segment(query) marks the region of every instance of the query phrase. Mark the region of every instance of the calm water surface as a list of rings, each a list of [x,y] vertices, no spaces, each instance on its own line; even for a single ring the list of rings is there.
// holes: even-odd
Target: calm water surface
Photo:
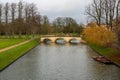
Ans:
[[[26,54],[26,55],[19,59],[18,60],[3,71],[0,74],[0,80],[120,80],[120,68],[117,67],[113,65],[106,65],[95,61],[90,57],[97,55],[94,51],[89,48],[88,46],[80,44],[81,45],[68,45],[70,44],[62,45],[56,45],[52,44],[50,45],[40,44],[35,48]]]

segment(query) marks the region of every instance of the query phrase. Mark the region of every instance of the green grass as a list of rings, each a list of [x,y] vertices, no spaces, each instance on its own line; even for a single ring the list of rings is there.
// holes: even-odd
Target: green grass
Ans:
[[[14,45],[24,41],[28,39],[0,39],[0,49],[1,49]]]
[[[118,53],[115,49],[109,47],[105,47],[93,44],[89,44],[92,49],[93,49],[102,55],[107,56],[109,57]]]
[[[10,64],[11,63],[13,62],[21,56],[23,55],[32,48],[36,46],[37,44],[38,46],[39,41],[38,40],[40,39],[36,39],[34,40],[33,40],[27,43],[17,47],[4,52],[0,53],[0,71]]]

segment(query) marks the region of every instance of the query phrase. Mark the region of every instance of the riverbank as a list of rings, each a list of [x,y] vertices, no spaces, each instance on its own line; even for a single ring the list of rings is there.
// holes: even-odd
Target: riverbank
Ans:
[[[15,61],[22,56],[27,52],[33,48],[37,45],[38,45],[39,41],[39,39],[34,39],[29,42],[16,47],[6,51],[0,53],[0,71],[1,71],[5,68],[11,64]]]
[[[99,54],[108,58],[114,63],[118,66],[120,67],[120,52],[112,48],[108,47],[104,47],[93,44],[89,44],[89,46]]]

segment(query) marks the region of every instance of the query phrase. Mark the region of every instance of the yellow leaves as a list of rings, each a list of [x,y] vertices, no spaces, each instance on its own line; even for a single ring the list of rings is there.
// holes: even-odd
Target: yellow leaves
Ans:
[[[112,31],[108,29],[104,26],[103,25],[99,26],[94,23],[90,25],[85,28],[83,34],[85,35],[86,39],[88,42],[100,45],[105,46],[109,43],[110,43],[115,40],[115,35]]]

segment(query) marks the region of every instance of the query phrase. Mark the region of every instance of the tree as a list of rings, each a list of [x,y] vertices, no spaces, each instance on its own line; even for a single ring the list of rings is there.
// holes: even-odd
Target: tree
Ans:
[[[94,21],[100,26],[100,24],[105,24],[110,28],[112,29],[113,27],[113,22],[116,17],[116,22],[118,20],[120,5],[120,0],[93,0],[93,3],[88,6],[87,5],[86,12],[86,13],[90,18],[91,19]]]
[[[6,32],[6,38],[8,35],[8,28],[9,30],[8,24],[8,20],[9,8],[9,3],[6,3],[4,7],[5,12],[4,10],[5,14],[5,23],[6,27],[5,30],[6,28],[5,34]]]
[[[64,27],[65,25],[64,18],[62,17],[57,17],[53,22],[54,29],[55,33],[58,33],[63,32]]]
[[[93,21],[94,19],[99,26],[102,22],[103,12],[103,10],[102,5],[104,0],[93,0],[93,3],[88,6],[87,6],[86,10],[86,14],[91,18],[92,18]]]
[[[2,20],[2,9],[3,5],[1,3],[0,6],[0,36],[2,32],[2,22],[1,24]]]
[[[15,32],[14,27],[15,29],[14,25],[15,21],[16,11],[17,6],[16,3],[12,3],[11,6],[11,15],[12,19],[11,26],[11,32],[14,37]]]
[[[78,25],[76,21],[75,19],[74,21],[74,19],[70,17],[66,17],[64,20],[65,24],[64,32],[67,33],[76,33],[76,28],[77,30]]]
[[[5,12],[5,22],[7,26],[8,24],[8,20],[9,8],[9,3],[6,3],[4,8]]]
[[[70,17],[57,17],[53,22],[54,29],[55,31],[53,32],[57,33],[55,32],[62,33],[80,33],[80,28],[82,27],[78,25],[75,19],[74,19]]]
[[[16,8],[16,6],[17,8],[16,3],[12,3],[11,6],[11,10],[12,22],[16,21],[15,20]]]
[[[4,6],[1,2],[0,5],[0,34],[6,34],[6,36],[7,36],[9,32],[9,35],[19,34],[19,36],[20,38],[22,34],[35,34],[40,33],[42,21],[42,18],[40,14],[37,9],[36,5],[33,3],[28,3],[24,4],[24,2],[20,1],[18,3],[14,3],[8,4],[10,3],[5,3],[5,4]]]
[[[2,24],[0,24],[0,36],[3,35],[5,35],[5,26]]]
[[[51,31],[49,20],[47,16],[43,16],[43,21],[42,30],[43,34],[47,34],[52,32]]]
[[[120,23],[119,22],[119,18],[120,14],[119,16],[120,10],[120,0],[117,0],[116,9],[116,24]]]
[[[105,13],[104,18],[105,22],[108,27],[109,25],[109,6],[108,1],[110,0],[104,0],[103,8],[104,10],[104,15]]]
[[[22,15],[23,9],[24,5],[23,7],[23,2],[21,1],[19,2],[18,3],[18,19],[21,20],[22,20]]]
[[[18,17],[17,21],[18,25],[19,37],[21,38],[22,31],[23,27],[22,28],[23,24],[22,26],[23,22],[22,14],[23,12],[23,6],[24,8],[23,3],[24,2],[20,1],[18,3]]]
[[[27,24],[28,22],[29,19],[28,18],[30,11],[29,13],[30,5],[27,3],[26,2],[24,10],[25,14],[25,20]]]
[[[104,15],[103,19],[105,20],[104,24],[105,22],[109,29],[110,27],[112,29],[113,28],[113,24],[114,18],[119,16],[119,10],[120,4],[120,0],[104,0],[103,5]],[[117,18],[116,19],[117,21]]]
[[[1,2],[0,7],[0,25],[2,21],[2,10],[3,6]]]
[[[109,25],[112,30],[113,27],[113,22],[115,15],[116,4],[116,0],[110,0],[108,1],[109,7]]]

